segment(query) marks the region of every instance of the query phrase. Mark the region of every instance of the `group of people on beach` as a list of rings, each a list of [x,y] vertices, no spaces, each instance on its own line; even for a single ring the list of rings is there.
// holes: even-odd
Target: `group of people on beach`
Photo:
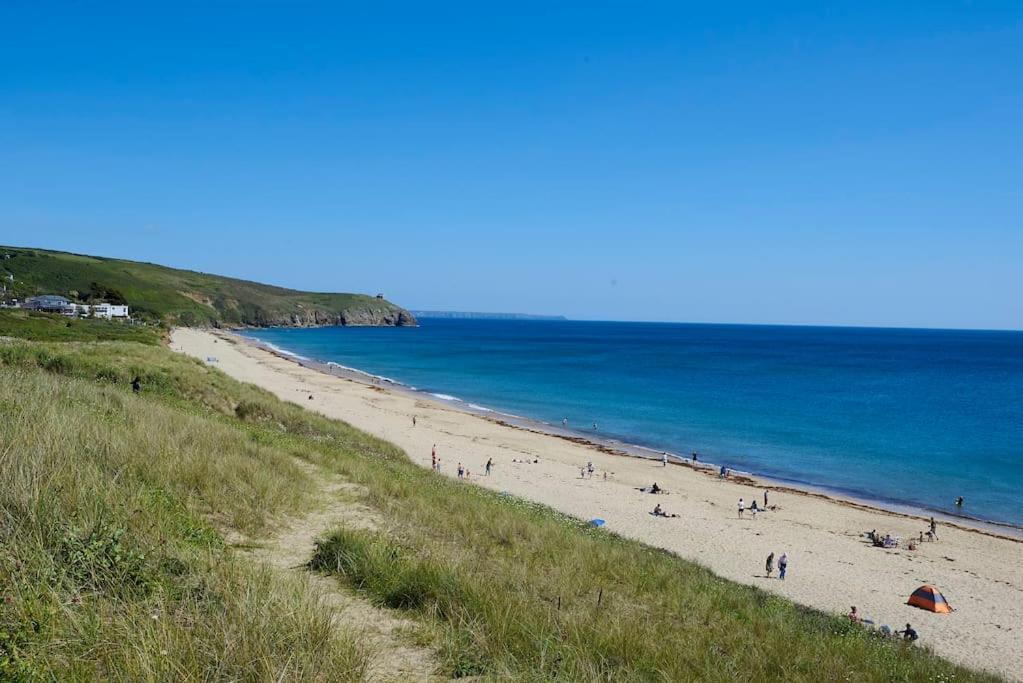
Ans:
[[[887,533],[883,537],[875,530],[866,533],[866,536],[873,546],[882,548],[891,549],[900,547],[902,540]],[[908,550],[916,550],[917,544],[926,541],[938,541],[937,526],[936,519],[932,516],[929,521],[928,530],[925,532],[921,531],[919,535],[919,539],[910,539],[906,545]]]
[[[757,519],[757,513],[775,508],[769,506],[769,490],[765,489],[763,495],[764,505],[759,507],[757,499],[753,499],[751,503],[747,506],[743,498],[739,498],[737,506],[738,518],[743,520],[745,511],[750,512],[753,519]]]
[[[437,447],[435,443],[432,448],[431,457],[431,469],[435,471],[440,471],[441,460],[437,454]],[[462,462],[458,462],[456,471],[458,479],[465,479],[470,478],[471,474],[470,470]],[[490,476],[494,464],[492,457],[488,459],[484,466],[485,476]]]
[[[908,622],[903,630],[894,631],[886,624],[881,625],[876,631],[881,635],[887,637],[901,637],[905,640],[910,642],[915,641],[919,638],[918,634]],[[851,606],[850,611],[847,616],[851,622],[873,628],[875,623],[873,620],[863,617],[858,611],[856,606]]]

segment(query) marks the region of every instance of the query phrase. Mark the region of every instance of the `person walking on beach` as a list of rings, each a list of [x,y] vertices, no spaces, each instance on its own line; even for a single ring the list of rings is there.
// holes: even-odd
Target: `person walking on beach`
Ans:
[[[939,540],[936,532],[937,525],[936,524],[935,518],[931,515],[930,520],[929,532],[933,540]]]
[[[666,467],[668,463],[668,454],[669,453],[665,452],[662,455],[662,467]]]
[[[412,418],[412,424],[414,428],[416,426],[416,422],[417,420],[415,415],[413,415]]]
[[[591,478],[594,472],[594,466],[592,462],[593,461],[589,461],[586,468],[588,477]]]
[[[486,476],[490,476],[491,471],[493,463],[492,462],[492,458],[488,458],[488,460],[486,463],[485,468],[485,472]]]
[[[765,566],[766,574],[767,578],[770,578],[774,568],[774,554],[772,551],[767,557]]]
[[[457,477],[460,479],[464,478],[464,473],[465,471],[462,463],[460,462],[459,461],[457,468]]]
[[[743,498],[740,498],[738,502],[738,518],[741,519],[743,518],[744,506],[744,502]]]
[[[692,461],[694,464],[697,463],[698,459],[698,455],[696,451],[692,452]]]
[[[434,450],[431,457],[432,465],[431,465],[433,470],[437,470],[437,458],[436,453]]]
[[[788,563],[787,554],[783,553],[780,557],[778,561],[779,576],[779,580],[784,581],[786,576]]]
[[[763,497],[764,499],[764,509],[767,509],[768,505],[768,500],[769,490],[765,489]]]

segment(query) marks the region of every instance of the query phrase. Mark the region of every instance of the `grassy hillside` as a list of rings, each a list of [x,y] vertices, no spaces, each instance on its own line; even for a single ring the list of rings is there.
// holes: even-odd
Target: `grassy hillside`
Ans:
[[[282,518],[316,506],[312,471],[341,477],[354,486],[347,494],[378,520],[370,527],[327,529],[309,565],[415,621],[410,637],[436,651],[441,675],[508,680],[861,680],[865,681],[992,680],[938,659],[922,648],[875,637],[847,620],[799,607],[751,587],[736,585],[672,555],[593,529],[554,511],[446,478],[412,464],[398,449],[340,422],[328,420],[159,346],[120,342],[59,343],[0,341],[0,577],[0,678],[9,673],[52,680],[129,679],[358,680],[366,672],[367,645],[357,631],[336,632],[301,585],[270,576],[223,540],[233,534],[261,534]],[[127,380],[141,375],[144,393],[133,397]]]
[[[128,325],[118,321],[108,321],[100,319],[72,319],[60,315],[17,309],[0,309],[0,336],[14,337],[33,340],[68,341],[130,341],[146,344],[157,344],[160,340],[160,331],[159,327],[140,325]]]
[[[415,324],[412,315],[390,302],[369,295],[357,294],[303,292],[262,284],[146,263],[26,248],[0,247],[0,275],[13,295],[21,298],[42,293],[58,294],[82,301],[92,298],[114,300],[123,297],[135,313],[147,318],[189,325],[206,324],[244,325],[333,324]],[[7,281],[7,275],[13,275],[14,283]]]

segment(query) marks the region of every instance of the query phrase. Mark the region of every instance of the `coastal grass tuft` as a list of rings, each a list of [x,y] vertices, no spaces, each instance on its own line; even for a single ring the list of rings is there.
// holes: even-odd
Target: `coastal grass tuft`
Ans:
[[[54,678],[97,678],[124,667],[138,678],[213,678],[346,680],[363,675],[366,658],[357,634],[336,634],[301,587],[253,568],[227,552],[217,528],[260,534],[281,516],[309,508],[310,470],[294,466],[299,458],[356,483],[380,520],[376,531],[340,527],[322,537],[309,565],[416,621],[415,638],[435,648],[442,674],[513,680],[865,680],[995,680],[955,666],[920,647],[875,637],[844,619],[801,607],[757,589],[732,583],[678,557],[590,527],[545,507],[445,478],[411,463],[399,449],[341,422],[327,419],[160,347],[123,343],[56,344],[0,342],[2,434],[2,539],[22,564],[0,567],[0,589],[16,601],[1,608],[7,666],[26,667]],[[143,395],[133,397],[127,382],[136,373],[143,377]]]

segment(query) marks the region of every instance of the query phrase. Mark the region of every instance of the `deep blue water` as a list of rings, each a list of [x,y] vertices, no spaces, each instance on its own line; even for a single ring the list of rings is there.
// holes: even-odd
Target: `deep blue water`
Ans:
[[[558,424],[566,416],[571,427],[588,430],[595,421],[600,435],[683,454],[699,451],[701,459],[756,473],[844,490],[871,498],[953,512],[954,497],[965,496],[964,514],[1023,525],[1023,333],[1007,332],[555,321],[427,320],[418,328],[262,329],[248,334],[311,359],[333,361],[405,383],[424,391],[452,395],[477,405]]]

